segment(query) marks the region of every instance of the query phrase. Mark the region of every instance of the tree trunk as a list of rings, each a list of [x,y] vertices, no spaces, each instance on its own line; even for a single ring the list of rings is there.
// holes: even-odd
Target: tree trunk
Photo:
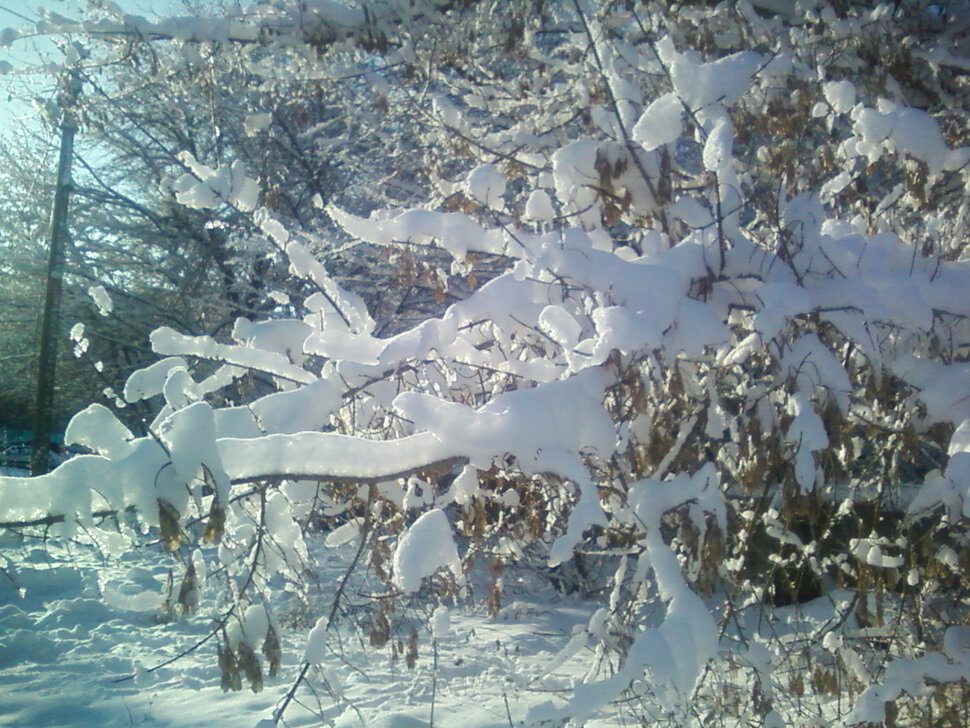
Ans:
[[[60,314],[62,287],[65,267],[65,253],[74,138],[77,127],[73,109],[80,89],[80,80],[76,71],[71,71],[65,81],[65,87],[61,101],[63,113],[61,124],[61,142],[57,178],[50,223],[49,244],[49,258],[44,307],[42,317],[36,394],[34,411],[31,468],[32,476],[49,471],[51,437],[53,420],[56,373],[57,345],[60,334]]]

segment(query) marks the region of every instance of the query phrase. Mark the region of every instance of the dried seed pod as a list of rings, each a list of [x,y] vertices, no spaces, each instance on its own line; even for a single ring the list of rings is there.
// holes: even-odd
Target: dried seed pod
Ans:
[[[275,677],[278,673],[281,661],[282,654],[280,642],[276,630],[270,624],[264,641],[262,650],[268,664],[270,677]]]
[[[418,635],[416,630],[413,626],[410,631],[407,646],[407,650],[405,656],[405,661],[408,668],[412,670],[415,666],[418,658]]]
[[[383,612],[379,612],[372,621],[369,635],[369,639],[371,646],[378,647],[384,646],[390,639],[390,624],[386,616]]]
[[[157,501],[159,512],[159,522],[161,534],[161,541],[168,551],[174,551],[178,549],[184,541],[184,534],[179,523],[180,515],[178,511],[169,503],[160,497]]]
[[[259,660],[252,647],[245,640],[241,640],[238,646],[238,662],[239,668],[246,676],[254,693],[260,692],[263,687],[263,681],[262,672]]]
[[[218,660],[221,673],[221,685],[223,692],[233,691],[237,691],[241,690],[241,678],[236,658],[232,650],[228,644],[217,644],[218,654]]]
[[[198,605],[198,590],[195,566],[190,562],[180,587],[178,597],[178,604],[181,610],[182,614],[188,614],[193,612]]]
[[[217,498],[213,500],[203,537],[203,541],[207,543],[219,543],[224,532],[226,514],[225,510]]]

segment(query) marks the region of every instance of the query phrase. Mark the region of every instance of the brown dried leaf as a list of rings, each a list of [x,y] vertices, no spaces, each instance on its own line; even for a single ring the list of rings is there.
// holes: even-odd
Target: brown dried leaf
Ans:
[[[194,565],[190,563],[180,586],[177,602],[181,610],[182,614],[188,614],[193,612],[198,605],[198,593],[196,573]]]
[[[237,691],[241,690],[241,679],[238,666],[235,655],[228,645],[217,644],[218,660],[221,673],[221,685],[223,692],[233,691]]]
[[[369,637],[370,645],[376,647],[383,647],[390,639],[390,624],[385,614],[379,612],[372,622]]]
[[[180,515],[178,511],[169,503],[160,497],[157,501],[159,512],[159,521],[161,533],[161,540],[163,544],[168,551],[175,551],[181,546],[184,540],[184,534],[179,523]]]
[[[413,669],[416,664],[418,656],[418,651],[417,647],[418,643],[418,635],[416,629],[412,627],[409,635],[406,654],[405,655],[405,661],[408,668]]]
[[[276,677],[280,668],[282,654],[280,642],[276,631],[272,625],[268,629],[266,637],[263,644],[263,653],[267,661],[270,677]]]
[[[387,583],[390,581],[390,573],[384,566],[390,562],[391,557],[390,550],[384,541],[378,541],[372,550],[371,555],[371,565],[374,569],[376,575],[382,582]]]
[[[203,537],[204,543],[218,543],[223,535],[226,516],[226,512],[221,503],[216,499],[213,500]]]
[[[493,618],[497,617],[502,607],[502,583],[499,577],[492,584],[486,597],[485,604],[489,616]]]
[[[238,661],[239,667],[246,676],[254,693],[260,692],[263,687],[263,679],[262,672],[259,660],[252,647],[245,640],[241,640],[238,646],[238,652],[239,656]]]

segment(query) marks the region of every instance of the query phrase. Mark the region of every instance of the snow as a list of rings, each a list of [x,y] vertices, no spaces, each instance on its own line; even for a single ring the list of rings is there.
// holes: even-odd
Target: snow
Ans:
[[[443,510],[435,508],[423,513],[400,539],[393,557],[393,582],[405,593],[413,592],[419,589],[424,578],[434,574],[439,568],[449,568],[456,579],[462,580],[461,562],[452,534],[452,528]]]
[[[248,177],[244,163],[237,160],[228,165],[211,168],[195,160],[194,156],[188,152],[181,152],[178,158],[189,171],[177,178],[173,184],[176,198],[181,204],[197,209],[216,208],[224,204],[229,204],[244,212],[256,210],[259,187],[255,179]]]
[[[710,62],[700,63],[694,53],[681,53],[676,50],[670,36],[665,36],[655,44],[661,61],[668,67],[676,94],[692,111],[709,113],[715,118],[719,115],[716,106],[730,106],[736,103],[749,87],[753,76],[765,60],[761,55],[750,51],[735,53]]]
[[[314,664],[324,663],[327,659],[327,618],[321,617],[310,631],[307,638],[303,658],[307,662]]]
[[[846,188],[853,181],[853,175],[847,171],[843,171],[834,176],[823,185],[820,191],[820,196],[827,200],[832,198]]]
[[[241,629],[242,635],[251,646],[255,649],[259,649],[263,644],[271,626],[271,622],[269,613],[264,605],[250,605],[246,609],[241,620]]]
[[[93,548],[77,547],[70,551],[55,543],[39,548],[7,538],[0,545],[0,557],[17,556],[19,567],[0,574],[0,679],[5,687],[0,702],[0,722],[13,728],[64,728],[85,726],[167,728],[205,724],[255,725],[261,718],[268,720],[305,658],[312,663],[311,681],[325,696],[324,679],[339,697],[322,700],[336,726],[409,727],[429,724],[431,697],[428,691],[433,669],[430,640],[437,639],[438,662],[435,724],[447,728],[496,728],[505,724],[505,700],[518,721],[536,697],[527,686],[528,679],[547,664],[550,652],[589,616],[583,603],[573,606],[560,618],[550,607],[557,598],[553,592],[523,593],[513,616],[493,620],[474,610],[440,607],[419,635],[419,657],[413,671],[359,644],[345,625],[327,632],[325,614],[305,628],[283,628],[283,662],[279,677],[264,676],[267,685],[262,692],[221,693],[212,640],[168,666],[152,669],[206,637],[216,614],[164,619],[159,608],[172,562],[155,550],[129,555],[106,577],[96,578],[99,560]],[[240,625],[231,631],[259,651],[271,620],[263,604],[245,607]],[[323,565],[322,582],[337,583],[354,551],[352,547],[335,550]],[[320,725],[320,720],[296,705],[286,713],[287,724],[299,728]],[[563,665],[544,682],[558,685],[565,675],[581,675],[585,667],[580,659]],[[516,653],[523,662],[517,666],[508,658]],[[315,597],[327,605],[326,591]],[[274,609],[286,605],[283,594]]]
[[[439,213],[422,210],[409,210],[395,214],[369,219],[361,218],[335,208],[328,208],[329,215],[347,232],[358,239],[381,245],[409,242],[424,244],[432,240],[437,241],[458,260],[463,260],[469,251],[503,254],[506,248],[506,236],[499,230],[486,230],[477,222],[463,213]]]
[[[668,93],[654,100],[645,110],[632,130],[632,138],[641,144],[648,151],[677,140],[683,132],[682,122],[683,110],[683,103],[675,93]]]
[[[179,491],[186,492],[203,469],[206,477],[216,489],[217,497],[226,503],[229,493],[229,478],[223,466],[216,444],[215,420],[211,406],[204,402],[195,402],[177,411],[161,423],[158,434],[171,457],[171,465],[175,479],[174,484]]]
[[[954,432],[947,449],[947,455],[952,456],[960,452],[970,452],[970,418],[959,423]]]
[[[876,161],[887,147],[912,156],[926,163],[931,175],[946,170],[954,170],[967,163],[967,154],[965,150],[951,150],[943,139],[938,121],[921,109],[897,105],[882,98],[876,108],[857,106],[852,113],[853,129],[859,139],[855,147],[857,153],[868,157],[870,162]]]
[[[433,612],[431,620],[431,632],[434,639],[437,640],[447,637],[451,624],[451,613],[448,607],[440,604]]]
[[[582,328],[579,322],[564,308],[558,305],[550,305],[545,307],[539,315],[538,324],[540,329],[551,339],[564,348],[572,348],[578,343]]]
[[[97,285],[88,288],[88,292],[98,309],[99,316],[107,316],[113,311],[113,301],[103,285]]]
[[[559,455],[576,458],[583,449],[590,448],[605,456],[611,454],[615,445],[614,427],[601,405],[605,379],[599,370],[588,369],[566,380],[550,382],[541,387],[503,393],[478,410],[416,392],[403,393],[395,398],[394,406],[402,417],[414,423],[417,428],[431,433],[437,442],[449,444],[452,453],[466,455],[479,469],[488,470],[496,454],[509,453],[519,458],[523,467],[535,472],[547,470],[559,473],[561,466],[571,470],[572,465],[565,465]]]
[[[886,702],[894,700],[905,692],[911,695],[924,694],[927,681],[956,682],[970,678],[970,661],[965,660],[966,652],[962,649],[963,633],[949,633],[955,627],[950,627],[943,640],[951,652],[956,653],[957,659],[950,658],[939,652],[931,652],[919,658],[898,658],[890,663],[879,683],[869,686],[861,695],[846,722],[850,725],[869,722],[877,723],[885,721]]]
[[[717,654],[717,627],[703,602],[686,584],[674,554],[659,535],[660,515],[678,501],[700,497],[702,501],[709,501],[711,471],[705,467],[693,478],[680,478],[668,483],[652,480],[641,481],[630,488],[631,501],[638,518],[647,530],[645,561],[653,570],[661,599],[667,602],[665,617],[659,625],[639,632],[630,648],[626,662],[616,675],[602,680],[591,680],[575,686],[575,692],[565,706],[539,705],[529,711],[529,722],[572,720],[580,724],[615,698],[645,669],[650,672],[654,690],[664,709],[674,714],[686,713],[689,709],[683,700],[691,694],[705,667]],[[557,667],[582,649],[589,633],[578,630],[557,658]],[[598,617],[594,613],[589,623],[593,625]]]
[[[127,402],[135,402],[152,397],[161,393],[170,372],[174,369],[186,369],[188,365],[185,360],[180,357],[166,357],[155,362],[131,375],[126,383],[123,396]]]
[[[129,429],[105,406],[98,404],[91,404],[72,418],[65,432],[65,444],[83,446],[112,460],[121,458],[130,453],[133,436]]]
[[[756,294],[762,303],[762,307],[755,317],[753,323],[753,327],[768,339],[775,337],[786,325],[788,319],[811,310],[813,302],[805,289],[790,282],[769,282],[762,285],[757,289]]]
[[[375,323],[367,310],[365,303],[357,294],[343,289],[328,273],[323,265],[301,244],[292,241],[285,247],[293,273],[312,282],[318,289],[318,293],[306,301],[307,308],[317,314],[315,318],[319,327],[324,329],[335,328],[345,329],[354,334],[368,334],[374,329]],[[302,352],[302,343],[308,337],[304,335],[300,340],[291,342],[290,351],[297,353]],[[271,326],[278,322],[264,322]],[[311,332],[305,326],[301,331]],[[289,323],[277,325],[294,325]]]
[[[829,82],[822,85],[822,89],[824,97],[835,113],[846,113],[852,110],[855,104],[856,96],[856,90],[854,85],[850,80]]]
[[[524,214],[527,219],[538,222],[549,222],[553,220],[555,216],[555,211],[549,194],[543,189],[532,190],[526,203]]]
[[[734,134],[732,124],[726,119],[720,119],[709,134],[704,146],[702,157],[705,168],[710,171],[719,173],[728,168],[733,157],[733,140]]]
[[[446,125],[455,128],[462,128],[464,121],[461,112],[449,98],[445,94],[441,94],[434,97],[432,101],[432,107],[435,114]]]
[[[556,194],[564,210],[578,215],[585,227],[592,228],[599,224],[599,213],[593,205],[596,198],[595,186],[598,182],[599,175],[595,168],[598,145],[592,140],[579,140],[561,147],[552,155],[552,170]]]
[[[301,364],[305,361],[304,352],[304,342],[313,330],[310,326],[301,321],[291,320],[274,320],[253,322],[244,318],[237,318],[232,329],[232,339],[250,348],[282,354],[294,364]]]
[[[927,408],[927,419],[932,422],[947,422],[960,426],[970,418],[970,365],[963,363],[956,363],[948,365],[906,354],[897,358],[892,365],[892,372],[919,390],[918,398]]]
[[[786,439],[795,444],[797,449],[795,459],[795,479],[804,494],[815,489],[817,470],[814,453],[824,449],[829,442],[822,420],[812,407],[809,399],[803,391],[799,391],[790,398],[789,413],[794,416],[786,432]]]
[[[247,115],[244,120],[244,131],[247,136],[254,136],[268,128],[272,121],[272,114],[269,112],[261,112]]]
[[[883,721],[886,699],[967,677],[968,631],[950,626],[937,653],[927,641],[920,657],[895,659],[874,679],[853,640],[866,636],[837,594],[787,612],[706,593],[692,549],[702,554],[710,531],[689,534],[685,524],[729,526],[726,493],[738,484],[741,438],[748,452],[775,438],[803,495],[824,485],[829,455],[853,450],[827,419],[850,415],[858,429],[885,415],[861,404],[892,375],[892,409],[915,414],[902,432],[916,436],[939,422],[956,428],[906,509],[913,520],[944,507],[953,524],[970,514],[970,372],[964,356],[967,261],[928,253],[893,232],[902,185],[866,219],[844,191],[869,163],[893,155],[917,159],[934,178],[965,163],[970,151],[948,148],[934,115],[884,99],[860,101],[852,81],[819,81],[851,67],[809,68],[786,51],[770,59],[749,50],[713,58],[674,46],[674,34],[634,46],[590,17],[597,54],[580,35],[551,57],[543,97],[519,88],[524,104],[464,91],[473,81],[457,71],[411,99],[437,130],[467,137],[479,159],[428,173],[448,195],[463,190],[474,211],[438,212],[411,198],[403,208],[352,213],[316,202],[356,244],[445,251],[456,277],[495,255],[491,280],[417,325],[385,338],[362,297],[341,284],[320,258],[334,242],[293,227],[259,206],[259,185],[240,158],[209,166],[185,151],[172,188],[180,204],[198,210],[234,208],[288,261],[297,291],[271,296],[289,319],[227,321],[210,337],[157,328],[150,344],[163,359],[129,377],[123,396],[156,412],[139,438],[104,406],[90,405],[71,420],[65,440],[88,449],[42,478],[0,477],[0,515],[51,522],[41,541],[6,533],[0,542],[0,677],[10,686],[0,717],[17,725],[171,725],[252,722],[268,727],[295,674],[306,673],[315,701],[296,700],[286,725],[441,726],[689,724],[700,715],[704,680],[746,660],[757,681],[737,684],[766,698],[765,725],[777,726],[793,698],[772,686],[772,671],[817,644],[865,689],[851,719]],[[760,131],[732,125],[804,81],[832,137],[848,132],[818,193],[796,176],[775,191],[781,225],[744,197],[763,183],[745,160]],[[360,87],[394,95],[393,68],[418,56],[405,42],[379,77],[340,43],[365,22],[383,34],[382,17],[327,0],[299,4],[255,4],[249,21],[186,19],[154,24],[132,16],[113,26],[188,40],[272,39],[275,29],[318,22],[339,51],[313,72],[325,80],[358,73]],[[262,694],[216,695],[215,642],[235,650],[266,647],[278,632],[285,644],[283,671]],[[573,596],[551,595],[547,579],[500,566],[528,552],[533,569],[565,572],[589,557],[606,583]],[[618,108],[587,102],[592,89],[581,83],[568,91],[581,125],[558,118],[562,80],[579,61],[598,63]],[[874,535],[853,540],[846,556],[880,571],[906,567],[901,544]],[[808,554],[813,545],[778,527],[772,502],[767,534]],[[484,616],[480,596],[500,585],[516,598]],[[816,23],[848,38],[856,27],[821,8]],[[261,136],[274,117],[263,111],[245,115],[242,132]],[[926,219],[927,245],[943,245],[943,212]],[[670,386],[672,412],[654,412],[657,382]],[[508,123],[493,134],[478,128],[495,108]],[[113,309],[103,286],[88,291],[102,316]],[[474,534],[483,510],[502,536]],[[956,570],[959,554],[943,544],[936,560]],[[713,35],[714,46],[730,50],[732,27]],[[633,543],[611,545],[616,528],[633,530]],[[740,4],[753,30],[770,21]],[[204,62],[194,41],[185,48],[190,65]],[[80,323],[71,333],[81,352],[88,343]],[[414,28],[433,3],[406,17]],[[750,106],[731,112],[755,83]],[[646,705],[632,720],[622,705]],[[805,29],[792,26],[791,51]],[[67,23],[50,15],[43,29]]]
[[[592,363],[602,363],[615,348],[623,353],[630,353],[637,350],[654,348],[661,344],[665,323],[645,314],[631,312],[626,307],[612,306],[594,310],[592,317],[597,333],[597,337],[592,353]]]
[[[450,443],[443,443],[426,432],[395,440],[366,440],[332,433],[301,432],[294,434],[272,434],[254,438],[222,438],[217,441],[218,451],[230,477],[235,482],[255,481],[270,476],[310,477],[390,479],[399,473],[424,465],[461,456],[461,450]]]
[[[153,350],[157,353],[165,355],[180,355],[163,360],[168,362],[164,369],[166,376],[169,370],[184,363],[180,356],[188,355],[221,360],[238,367],[251,367],[289,380],[308,384],[315,381],[315,377],[301,367],[294,365],[283,352],[220,343],[208,336],[190,336],[182,334],[168,327],[160,327],[153,332],[150,338]],[[128,401],[132,401],[159,393],[152,391],[155,387],[148,387],[148,383],[157,384],[157,379],[150,379],[146,381],[136,372],[138,387],[132,386],[131,395],[137,399],[129,399],[128,394],[130,385],[126,383],[125,396]],[[161,368],[152,374],[161,373]],[[152,394],[143,395],[144,391]]]
[[[847,411],[849,394],[853,391],[848,375],[843,366],[815,334],[806,334],[794,342],[781,361],[782,371],[795,382],[798,390],[811,394],[818,390],[819,395],[833,399],[843,411]]]
[[[355,518],[350,520],[332,531],[325,539],[325,544],[329,547],[337,547],[357,539],[360,534],[360,527],[363,521],[359,518]]]
[[[495,165],[480,165],[470,172],[466,181],[466,185],[469,196],[474,200],[488,208],[500,211],[504,209],[503,196],[506,190],[506,177]]]
[[[343,403],[341,393],[336,383],[322,379],[295,390],[275,393],[259,398],[245,408],[250,412],[261,433],[273,433],[288,434],[300,432],[323,430],[330,422],[332,414],[336,412]]]

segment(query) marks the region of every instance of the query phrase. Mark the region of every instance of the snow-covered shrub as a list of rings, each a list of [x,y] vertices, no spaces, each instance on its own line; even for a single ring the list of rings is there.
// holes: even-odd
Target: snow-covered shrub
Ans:
[[[255,244],[273,244],[303,292],[265,321],[240,318],[225,340],[158,329],[151,344],[162,360],[128,379],[124,398],[162,404],[145,437],[134,437],[106,408],[95,404],[75,417],[67,437],[92,451],[31,482],[0,480],[0,507],[7,521],[53,523],[66,535],[126,509],[185,564],[174,604],[189,613],[209,598],[222,606],[220,662],[228,689],[256,675],[260,645],[271,665],[276,628],[262,606],[281,590],[304,599],[313,570],[311,539],[360,545],[344,579],[309,634],[303,671],[322,656],[328,628],[345,610],[349,580],[365,568],[382,585],[362,624],[372,644],[414,663],[420,637],[401,612],[434,602],[501,610],[505,574],[521,565],[571,566],[576,583],[603,606],[562,648],[561,661],[587,647],[596,655],[584,680],[558,703],[536,704],[530,725],[580,724],[626,693],[641,720],[671,724],[802,724],[810,717],[876,723],[904,692],[916,698],[967,677],[957,624],[965,620],[968,486],[970,454],[970,272],[966,258],[968,160],[961,39],[918,24],[907,4],[866,9],[850,3],[728,3],[645,10],[577,2],[553,6],[513,3],[496,17],[480,6],[381,14],[320,16],[319,31],[260,49],[259,64],[311,44],[302,62],[353,87],[364,76],[379,96],[388,145],[419,142],[421,161],[401,174],[423,191],[403,206],[360,214],[330,204],[322,213],[351,240],[394,251],[403,267],[446,256],[451,269],[427,268],[418,276],[442,303],[463,292],[438,314],[383,337],[365,300],[330,274],[325,261],[331,241],[301,231],[259,203],[240,165],[194,170],[177,182],[182,203],[202,208],[226,203],[253,216]],[[268,11],[249,20],[285,34],[288,20]]]

